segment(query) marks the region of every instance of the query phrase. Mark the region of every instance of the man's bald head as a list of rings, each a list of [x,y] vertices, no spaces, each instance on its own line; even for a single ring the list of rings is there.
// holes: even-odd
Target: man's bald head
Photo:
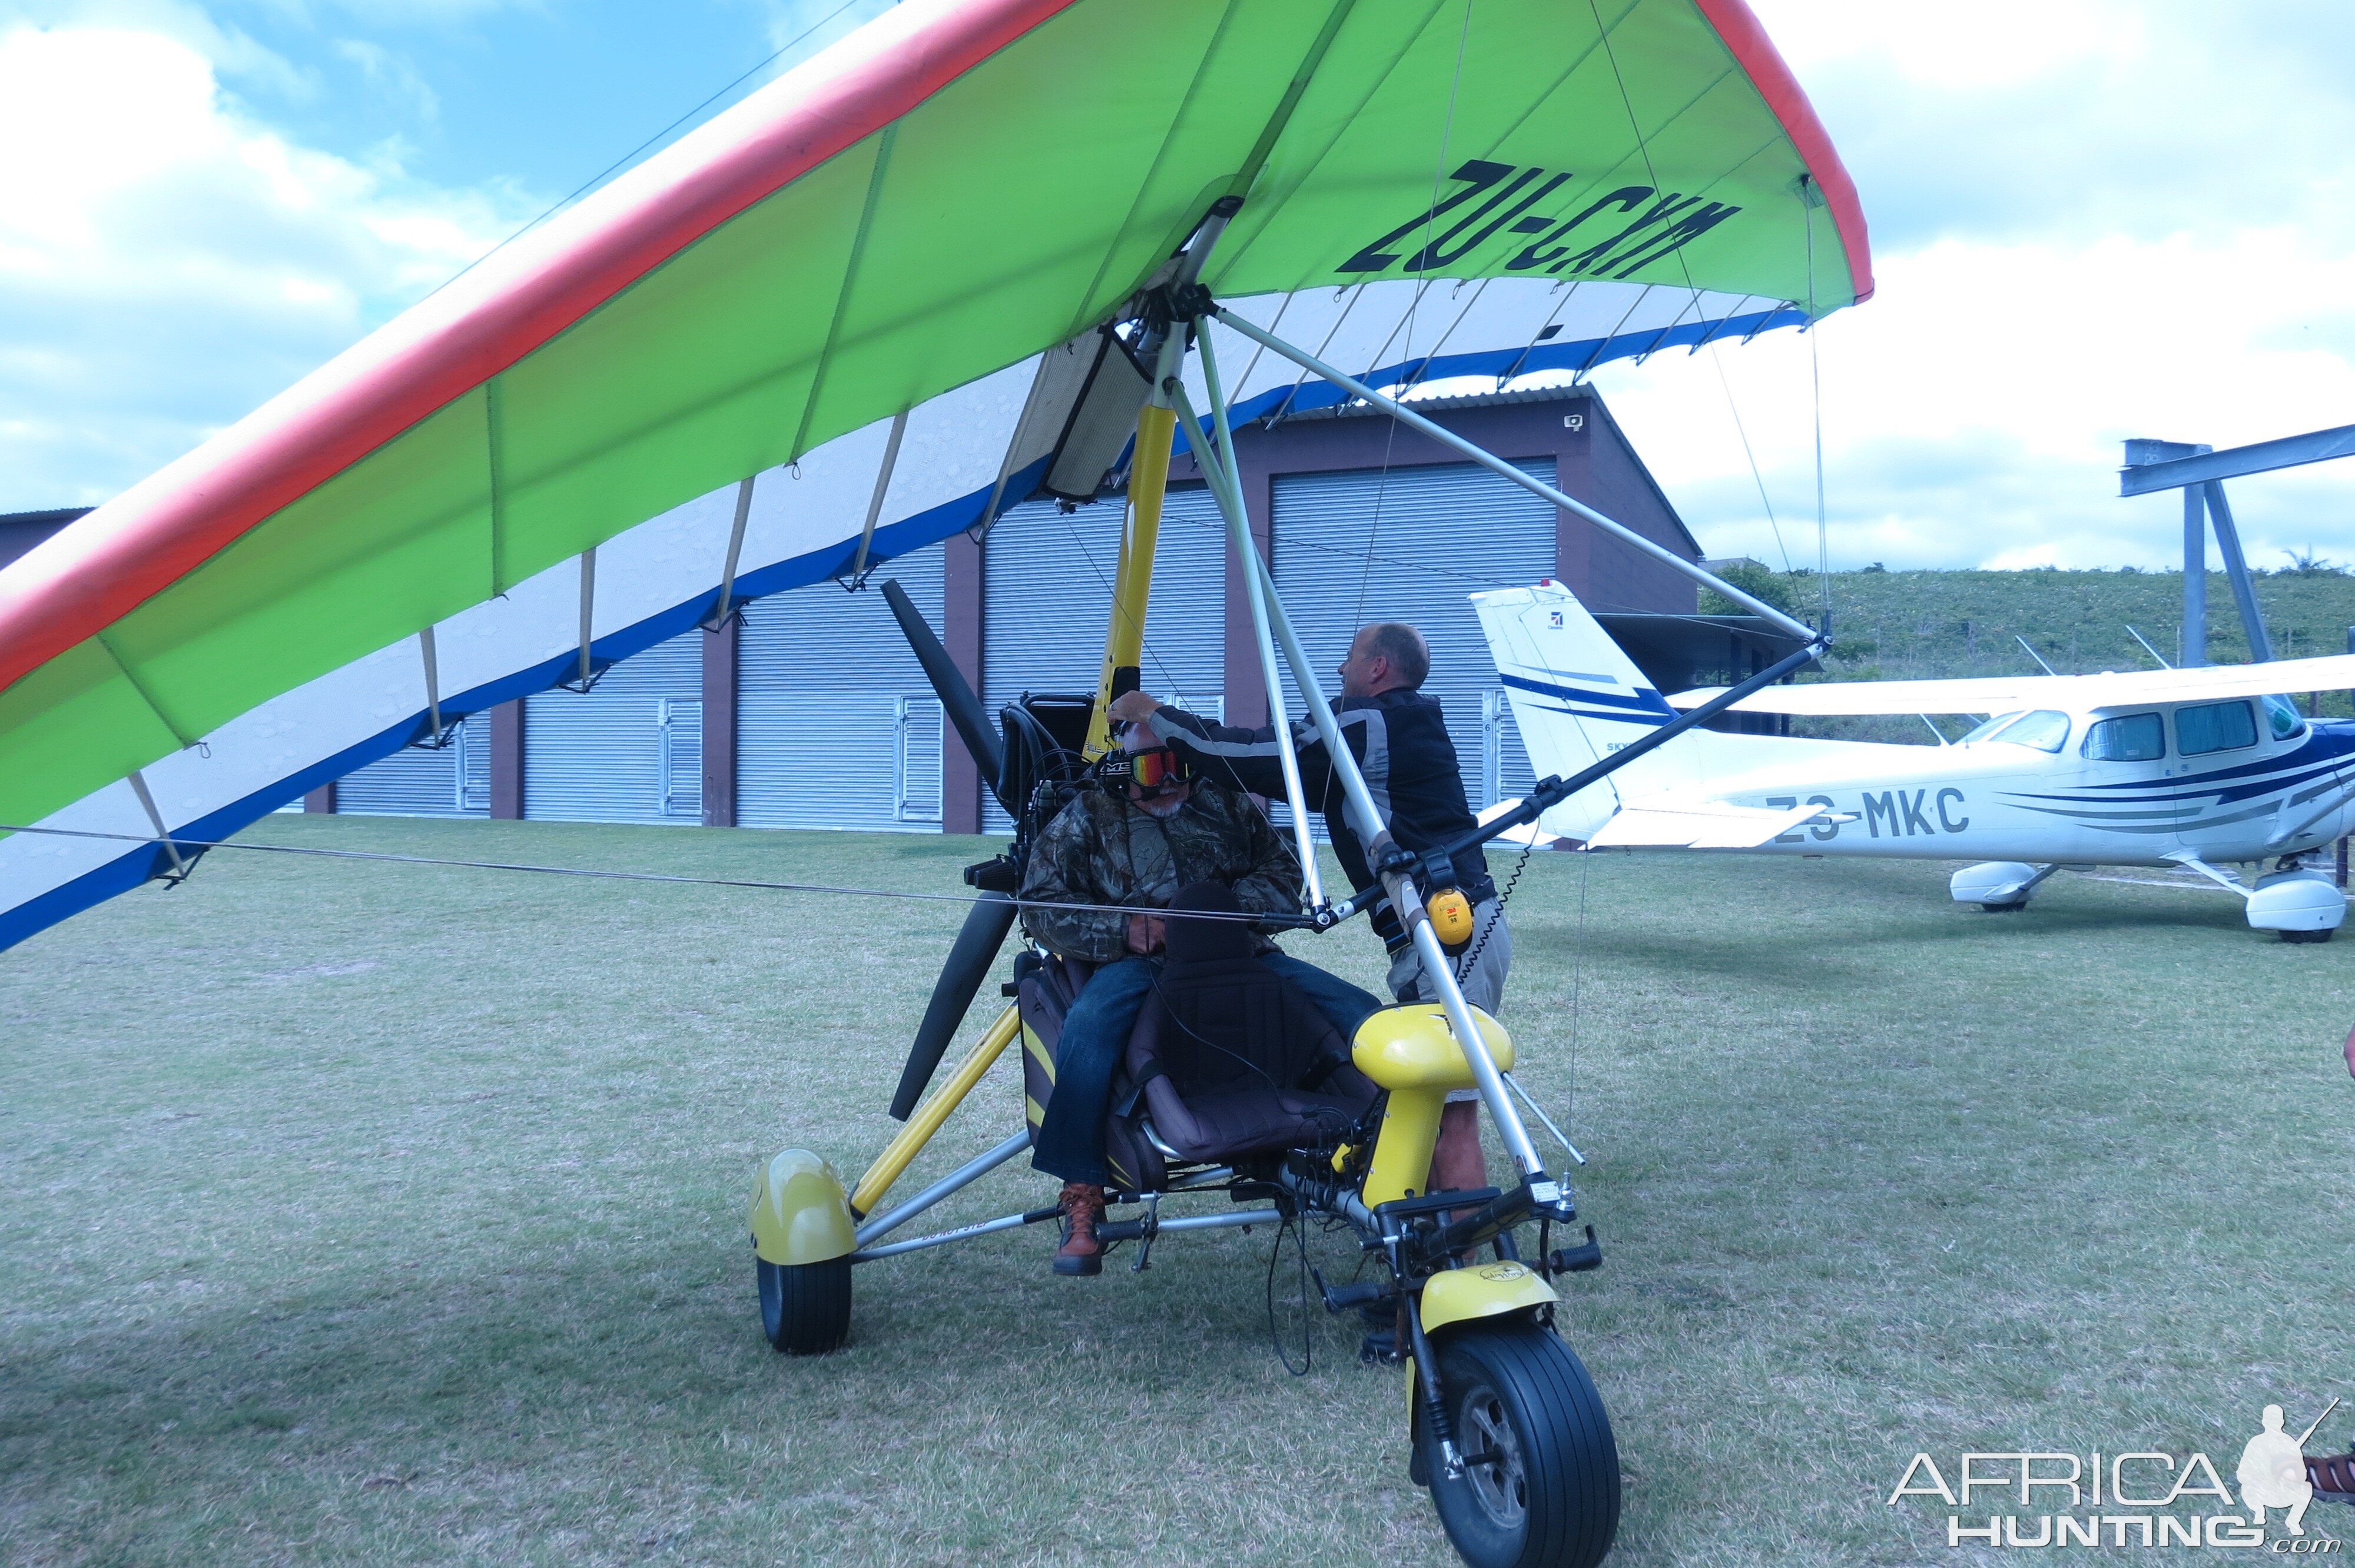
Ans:
[[[1417,690],[1430,673],[1430,655],[1427,642],[1416,629],[1403,622],[1383,621],[1367,624],[1356,634],[1348,657],[1339,669],[1344,697],[1367,697],[1399,689]]]

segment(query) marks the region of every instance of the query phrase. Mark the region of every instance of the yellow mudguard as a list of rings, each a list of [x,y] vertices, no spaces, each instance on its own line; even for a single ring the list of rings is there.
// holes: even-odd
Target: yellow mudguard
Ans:
[[[1421,1294],[1420,1313],[1425,1335],[1434,1337],[1450,1325],[1518,1312],[1557,1302],[1560,1298],[1542,1277],[1522,1263],[1493,1262],[1441,1272],[1428,1279]],[[1405,1358],[1407,1400],[1411,1426],[1417,1417],[1415,1365],[1412,1356]]]
[[[855,1231],[843,1182],[829,1163],[807,1150],[789,1150],[775,1156],[756,1177],[749,1218],[757,1256],[775,1265],[808,1265],[844,1256],[856,1250]]]

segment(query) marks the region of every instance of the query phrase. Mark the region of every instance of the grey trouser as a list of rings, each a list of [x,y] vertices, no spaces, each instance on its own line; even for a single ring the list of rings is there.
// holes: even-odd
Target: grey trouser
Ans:
[[[1462,956],[1455,959],[1457,982],[1468,1003],[1493,1016],[1500,1014],[1501,999],[1511,959],[1511,940],[1499,901],[1492,897],[1474,906],[1475,935],[1464,956],[1478,953],[1469,969],[1462,968]],[[1400,1002],[1436,1001],[1436,991],[1424,990],[1422,959],[1412,946],[1394,959],[1388,975],[1388,986]],[[1476,1091],[1458,1090],[1449,1093],[1449,1102],[1476,1100]]]

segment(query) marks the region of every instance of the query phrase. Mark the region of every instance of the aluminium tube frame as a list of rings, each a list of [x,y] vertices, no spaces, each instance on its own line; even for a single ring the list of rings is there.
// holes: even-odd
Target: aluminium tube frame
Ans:
[[[1529,474],[1419,413],[1224,309],[1213,306],[1213,318],[1240,334],[1329,382],[1558,506],[1587,519],[1622,541],[1762,617],[1778,628],[1808,642],[1816,641],[1820,634],[1812,627],[1752,596],[1664,546]]]
[[[1408,932],[1486,1107],[1510,1157],[1540,1202],[1560,1196],[1511,1099],[1419,895],[1401,869],[1377,872],[1390,895],[1395,914]],[[1295,630],[1267,567],[1251,538],[1233,475],[1223,471],[1211,489],[1227,519],[1246,574],[1256,577],[1275,639],[1279,641],[1359,830],[1370,864],[1378,868],[1395,844]],[[1217,383],[1211,380],[1212,416],[1222,450],[1231,450],[1227,407]],[[1206,370],[1213,363],[1206,321],[1195,318],[1196,335],[1204,351]],[[1164,387],[1174,398],[1183,398],[1183,386],[1173,376]],[[1267,626],[1255,624],[1266,657]]]
[[[1021,1152],[1031,1142],[1028,1128],[960,1167],[883,1214],[858,1225],[854,1237],[861,1248],[908,1222]]]
[[[1007,1215],[902,1241],[872,1247],[862,1247],[847,1255],[853,1264],[870,1262],[1020,1227],[1060,1213],[1055,1207]],[[1282,1215],[1274,1207],[1259,1207],[1156,1221],[1156,1231],[1164,1233],[1249,1226],[1255,1224],[1280,1222]]]
[[[1307,821],[1306,800],[1270,628],[1266,594],[1258,574],[1246,566],[1243,576],[1271,723],[1275,736],[1299,858],[1312,912],[1326,906],[1313,839]],[[1189,442],[1195,444],[1197,460],[1225,515],[1238,560],[1251,559],[1255,552],[1241,495],[1239,472],[1230,430],[1222,418],[1215,424],[1216,461],[1201,444],[1203,426],[1180,382],[1173,376],[1170,395],[1185,421]],[[1209,335],[1199,319],[1194,323],[1209,393],[1214,408],[1224,408],[1221,385]]]

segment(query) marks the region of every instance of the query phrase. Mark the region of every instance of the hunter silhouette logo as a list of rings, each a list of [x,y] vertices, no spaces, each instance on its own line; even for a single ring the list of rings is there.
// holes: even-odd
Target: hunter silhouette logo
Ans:
[[[2266,1404],[2262,1411],[2260,1431],[2247,1441],[2235,1471],[2243,1505],[2248,1510],[2253,1525],[2264,1525],[2267,1509],[2285,1509],[2284,1527],[2294,1536],[2304,1536],[2303,1518],[2315,1495],[2303,1445],[2340,1401],[2335,1397],[2320,1415],[2295,1438],[2284,1431],[2284,1411],[2279,1404]]]
[[[2264,1549],[2282,1555],[2338,1555],[2343,1543],[2327,1533],[2308,1535],[2305,1517],[2313,1500],[2355,1502],[2355,1452],[2307,1457],[2304,1446],[2341,1402],[2335,1398],[2301,1433],[2287,1432],[2282,1405],[2264,1405],[2256,1432],[2243,1446],[2230,1486],[2206,1454],[2143,1450],[1970,1452],[1948,1457],[1944,1467],[1929,1453],[1915,1453],[1885,1505],[1895,1509],[1914,1499],[1935,1499],[1951,1510],[1945,1522],[1947,1546],[2044,1548],[2073,1545]],[[2275,1510],[2280,1535],[2268,1536],[2267,1514]]]

